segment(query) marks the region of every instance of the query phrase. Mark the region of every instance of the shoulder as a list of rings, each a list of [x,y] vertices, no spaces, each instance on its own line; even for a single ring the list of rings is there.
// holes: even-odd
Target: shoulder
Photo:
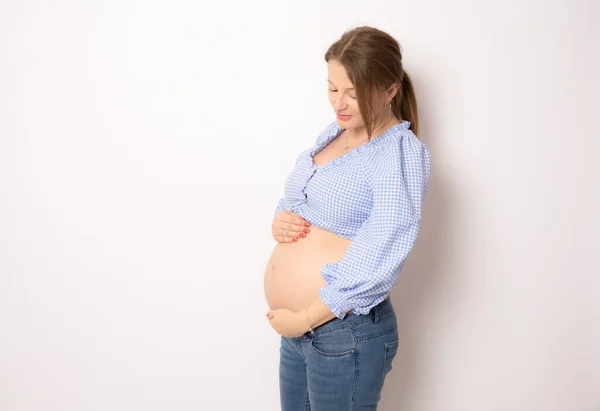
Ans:
[[[373,178],[382,177],[399,174],[404,175],[408,169],[416,167],[429,169],[430,157],[429,151],[425,145],[408,127],[409,123],[406,125],[401,124],[394,127],[385,135],[377,138],[382,138],[379,144],[376,145],[364,159],[364,164],[366,171]]]
[[[337,135],[342,129],[337,122],[338,121],[333,121],[326,126],[317,137],[315,141],[315,146],[318,146],[322,144],[333,136]]]

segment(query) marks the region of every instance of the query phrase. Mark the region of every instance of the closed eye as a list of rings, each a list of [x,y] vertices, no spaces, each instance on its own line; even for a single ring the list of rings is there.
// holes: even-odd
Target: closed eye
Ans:
[[[329,91],[334,92],[338,92],[338,90],[335,90],[329,89]],[[356,97],[351,95],[349,95],[352,99],[356,99]]]

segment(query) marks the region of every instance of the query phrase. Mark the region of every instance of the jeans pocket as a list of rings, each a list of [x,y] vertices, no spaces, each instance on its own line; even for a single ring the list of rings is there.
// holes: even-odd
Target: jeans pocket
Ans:
[[[394,341],[388,342],[385,345],[385,350],[383,368],[382,372],[381,377],[380,389],[382,389],[386,375],[391,371],[392,367],[392,362],[396,355],[398,349],[399,343],[398,339]]]
[[[324,357],[343,357],[352,355],[356,350],[356,340],[353,331],[350,329],[344,329],[323,333],[321,334],[317,333],[312,337],[311,345],[314,352]]]

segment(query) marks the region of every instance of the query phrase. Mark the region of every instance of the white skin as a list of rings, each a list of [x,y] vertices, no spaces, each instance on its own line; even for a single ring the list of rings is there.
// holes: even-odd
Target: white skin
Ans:
[[[345,67],[338,61],[333,59],[328,62],[328,95],[331,106],[335,112],[338,125],[346,130],[331,144],[341,144],[340,147],[345,146],[347,133],[349,133],[347,144],[353,148],[367,142],[368,135],[359,108],[354,86],[348,77]],[[310,223],[297,214],[287,211],[281,211],[275,217],[272,224],[272,234],[277,242],[295,242],[300,238],[304,238],[310,231]],[[375,93],[373,104],[375,125],[372,135],[373,139],[395,124],[399,123],[398,119],[389,111],[389,104],[398,91],[399,87],[398,83],[394,83],[386,90]],[[352,116],[346,120],[343,120],[337,117],[337,113]]]
[[[344,68],[338,61],[331,60],[328,64],[328,72],[329,98],[333,109],[338,113],[352,115],[346,120],[337,119],[339,125],[346,130],[337,139],[329,144],[334,144],[341,148],[345,146],[346,134],[350,132],[347,145],[354,147],[365,143],[367,138],[366,130],[359,110],[354,88],[348,77]],[[311,319],[311,327],[317,327],[336,317],[329,308],[319,297],[303,310],[297,312],[287,309],[279,309],[268,311],[267,316],[270,324],[277,333],[289,338],[301,336],[309,330],[307,317]],[[306,235],[309,223],[297,214],[285,211],[280,211],[273,221],[272,232],[275,239],[280,242],[293,242]],[[399,122],[389,110],[389,103],[399,89],[398,84],[393,84],[388,90],[379,92],[374,97],[374,112],[375,127],[372,135],[374,139],[388,128]],[[283,227],[284,235],[280,234]]]

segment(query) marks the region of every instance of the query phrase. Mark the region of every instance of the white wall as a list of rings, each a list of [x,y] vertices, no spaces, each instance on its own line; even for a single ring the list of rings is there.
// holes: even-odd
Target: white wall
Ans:
[[[432,176],[421,233],[393,296],[400,322],[401,349],[384,388],[382,411],[600,411],[600,224],[599,217],[600,134],[598,124],[600,6],[591,1],[437,2],[378,1],[280,2],[35,1],[0,2],[0,411],[278,410],[278,337],[268,326],[262,287],[263,268],[275,242],[270,236],[271,216],[296,155],[334,118],[326,97],[325,49],[349,27],[366,24],[385,29],[402,42],[406,68],[414,78],[421,106],[422,137],[432,152]]]

